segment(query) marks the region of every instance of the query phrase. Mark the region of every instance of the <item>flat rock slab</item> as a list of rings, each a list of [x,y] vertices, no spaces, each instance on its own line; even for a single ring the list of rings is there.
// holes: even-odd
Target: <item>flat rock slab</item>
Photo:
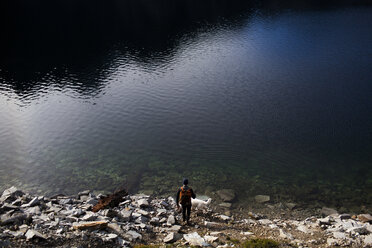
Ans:
[[[230,189],[223,189],[218,191],[217,192],[218,196],[220,197],[222,201],[227,202],[231,202],[235,199],[236,195],[234,190]]]
[[[35,238],[46,239],[46,236],[45,236],[37,231],[35,230],[28,230],[25,235],[26,239],[27,240],[31,240],[29,239]]]
[[[108,223],[108,221],[93,221],[89,222],[83,222],[73,223],[73,228],[76,230],[95,229],[101,229],[107,227]]]
[[[182,238],[182,234],[176,233],[170,233],[164,238],[163,242],[164,240],[164,243],[173,243],[177,241]]]

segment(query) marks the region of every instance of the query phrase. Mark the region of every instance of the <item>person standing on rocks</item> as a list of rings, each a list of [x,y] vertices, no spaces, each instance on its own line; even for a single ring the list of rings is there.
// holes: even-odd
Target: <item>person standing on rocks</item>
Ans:
[[[197,197],[196,196],[192,189],[188,185],[188,179],[184,179],[183,182],[183,186],[178,189],[176,199],[177,209],[179,209],[181,204],[182,208],[182,212],[183,218],[184,223],[186,220],[187,224],[190,224],[189,220],[190,218],[191,208],[192,204],[191,202],[191,198],[195,199]]]

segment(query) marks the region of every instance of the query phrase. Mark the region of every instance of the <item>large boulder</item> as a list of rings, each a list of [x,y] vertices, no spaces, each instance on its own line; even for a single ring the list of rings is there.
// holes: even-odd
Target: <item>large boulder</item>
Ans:
[[[17,187],[12,186],[12,187],[5,190],[4,191],[0,198],[0,203],[2,203],[6,201],[10,202],[16,200],[17,197],[24,195],[24,193],[16,188]]]
[[[234,190],[230,189],[223,189],[218,191],[217,192],[218,196],[220,197],[222,201],[227,202],[231,202],[235,199],[236,195]]]

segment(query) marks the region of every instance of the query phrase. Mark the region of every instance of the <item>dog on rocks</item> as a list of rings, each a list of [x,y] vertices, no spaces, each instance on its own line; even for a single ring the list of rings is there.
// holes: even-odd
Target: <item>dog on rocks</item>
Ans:
[[[208,205],[211,203],[212,199],[210,198],[206,201],[200,199],[194,198],[196,199],[191,199],[192,203],[192,210],[206,210],[208,209]]]

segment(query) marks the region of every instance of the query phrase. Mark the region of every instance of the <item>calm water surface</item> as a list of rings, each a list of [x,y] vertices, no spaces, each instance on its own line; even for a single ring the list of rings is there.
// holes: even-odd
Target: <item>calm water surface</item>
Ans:
[[[1,43],[0,76],[0,189],[13,185],[45,193],[75,193],[86,188],[111,191],[123,183],[133,192],[141,191],[161,195],[173,194],[183,177],[189,178],[197,193],[211,195],[218,189],[231,188],[238,192],[238,202],[243,202],[257,194],[270,194],[274,201],[317,202],[335,207],[372,206],[372,38],[372,9],[368,7],[307,8],[254,8],[246,4],[203,4],[182,5],[178,2],[171,4],[164,0],[157,6],[145,1],[112,2],[106,6],[92,5],[84,11],[73,4],[66,6],[44,6],[48,11],[43,12],[35,6],[26,6],[7,23],[2,24],[7,36]]]

